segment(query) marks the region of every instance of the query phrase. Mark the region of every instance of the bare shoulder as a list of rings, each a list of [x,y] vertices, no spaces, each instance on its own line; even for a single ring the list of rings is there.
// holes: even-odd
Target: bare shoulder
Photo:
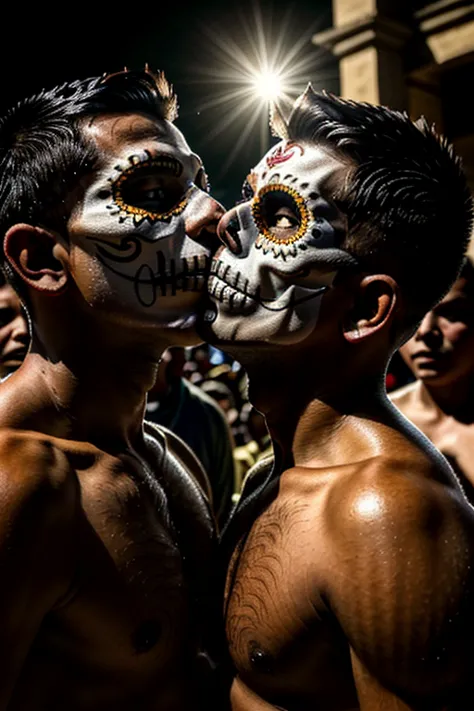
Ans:
[[[442,473],[435,463],[426,458],[413,456],[400,458],[380,456],[362,463],[353,468],[350,474],[336,482],[329,491],[325,513],[327,524],[335,544],[343,547],[347,545],[357,546],[362,534],[364,539],[363,549],[374,559],[378,554],[385,555],[386,551],[406,553],[411,546],[423,546],[426,554],[443,553],[452,562],[455,555],[474,554],[474,511],[458,489],[452,486],[450,481],[443,482]],[[420,572],[420,567],[414,566],[411,576]],[[410,565],[408,559],[405,574],[409,572]]]
[[[146,422],[145,424],[147,435],[154,437],[159,436],[162,438],[167,451],[173,455],[180,462],[186,473],[199,488],[212,505],[212,495],[210,483],[206,473],[202,465],[197,457],[188,445],[179,437],[166,427],[154,423]]]
[[[465,673],[467,660],[471,660],[470,640],[474,631],[474,510],[456,489],[442,483],[435,463],[413,456],[405,458],[376,457],[356,467],[352,473],[330,489],[325,510],[326,543],[330,552],[326,562],[327,598],[349,640],[352,650],[365,667],[390,688],[400,688],[408,694],[431,693],[442,694],[449,685],[458,683]]]
[[[4,495],[10,494],[14,496],[25,497],[41,492],[55,498],[59,496],[71,494],[75,484],[70,464],[66,452],[55,444],[54,440],[39,433],[5,428],[0,428],[0,489]]]

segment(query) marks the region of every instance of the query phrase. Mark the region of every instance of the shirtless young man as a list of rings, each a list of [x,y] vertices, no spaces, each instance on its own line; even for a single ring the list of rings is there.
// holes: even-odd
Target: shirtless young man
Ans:
[[[244,183],[244,202],[223,217],[217,230],[226,246],[216,253],[208,288],[214,302],[205,315],[207,335],[248,369],[250,400],[266,417],[276,456],[273,472],[262,470],[249,478],[240,503],[222,536],[223,554],[229,554],[225,608],[226,633],[236,673],[230,698],[234,711],[353,711],[437,711],[454,708],[466,682],[471,686],[474,667],[474,515],[445,459],[390,404],[383,385],[388,358],[433,303],[440,299],[457,276],[471,228],[472,207],[464,176],[449,148],[424,124],[413,125],[405,116],[379,107],[347,102],[307,90],[285,122],[280,115],[273,124],[283,140],[262,159]]]
[[[143,424],[146,393],[153,383],[161,353],[168,345],[198,343],[194,326],[221,207],[209,197],[203,165],[173,124],[177,102],[164,76],[144,70],[73,82],[23,101],[3,117],[0,126],[0,219],[6,271],[27,305],[32,323],[32,346],[22,366],[0,385],[0,656],[1,660],[0,709],[11,711],[178,711],[223,706],[204,694],[211,686],[206,635],[217,634],[213,619],[214,523],[195,462],[177,438]]]
[[[413,337],[399,349],[403,359],[418,380],[390,394],[392,401],[410,421],[418,427],[438,448],[446,456],[458,475],[468,498],[474,505],[474,266],[468,257],[458,278],[446,296],[425,315]]]

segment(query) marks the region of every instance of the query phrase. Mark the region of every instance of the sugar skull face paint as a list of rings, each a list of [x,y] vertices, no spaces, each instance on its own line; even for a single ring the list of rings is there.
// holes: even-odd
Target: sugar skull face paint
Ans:
[[[299,342],[308,336],[315,328],[323,295],[332,283],[339,267],[355,263],[352,257],[339,247],[345,235],[345,219],[330,198],[339,173],[348,170],[344,164],[320,146],[283,141],[270,151],[249,175],[243,187],[244,202],[226,214],[220,223],[218,231],[227,248],[220,249],[212,263],[208,289],[218,311],[205,314],[218,341],[261,342],[283,344]]]
[[[207,179],[200,159],[192,152],[181,134],[171,123],[135,116],[104,117],[86,129],[101,151],[103,158],[98,170],[86,187],[83,199],[71,217],[68,227],[73,254],[72,273],[86,299],[93,304],[115,299],[120,306],[156,323],[184,325],[194,319],[208,272],[210,257],[216,246],[215,225],[224,210],[207,194]]]

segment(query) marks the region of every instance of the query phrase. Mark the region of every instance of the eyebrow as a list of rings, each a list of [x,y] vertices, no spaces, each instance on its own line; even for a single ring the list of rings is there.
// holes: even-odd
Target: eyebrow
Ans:
[[[166,135],[165,126],[161,127],[155,123],[148,121],[143,121],[144,118],[150,118],[140,115],[136,116],[133,121],[125,126],[116,127],[123,121],[123,114],[120,114],[112,124],[111,131],[116,139],[129,138],[131,132],[133,132],[133,138],[139,140],[146,139],[159,140]],[[88,124],[89,127],[95,123],[95,120],[102,117],[102,115],[92,116]]]
[[[453,306],[459,306],[464,305],[470,301],[469,297],[467,295],[463,295],[459,295],[446,301],[442,301],[435,305],[433,309],[435,311],[439,310],[441,311],[445,308],[449,308]]]

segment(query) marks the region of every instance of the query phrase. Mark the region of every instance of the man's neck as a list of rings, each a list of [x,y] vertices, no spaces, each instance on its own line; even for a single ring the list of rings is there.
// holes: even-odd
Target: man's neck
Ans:
[[[389,419],[382,372],[377,377],[359,374],[348,377],[341,373],[337,379],[332,373],[325,378],[315,377],[316,369],[308,374],[307,378],[303,378],[301,372],[279,373],[268,367],[252,367],[248,368],[250,400],[257,409],[264,414],[274,447],[279,453],[283,468],[294,466],[317,466],[338,465],[365,458],[373,454],[373,448],[366,452],[363,444],[365,439],[360,436],[363,428],[355,423],[362,420]],[[350,440],[354,440],[354,446],[348,444]]]
[[[158,365],[159,351],[141,349],[138,343],[135,349],[117,348],[105,349],[103,345],[78,348],[76,353],[65,352],[61,355],[56,349],[54,358],[48,356],[38,343],[33,342],[30,352],[10,385],[24,390],[23,398],[19,405],[31,427],[58,437],[85,440],[104,447],[120,449],[133,448],[142,441],[142,426],[147,392],[154,382]],[[34,387],[35,398],[30,397],[28,389]]]
[[[445,385],[438,385],[422,382],[419,389],[419,395],[424,407],[435,409],[447,416],[468,424],[474,422],[474,381],[472,377],[467,379],[460,379],[459,381]]]

